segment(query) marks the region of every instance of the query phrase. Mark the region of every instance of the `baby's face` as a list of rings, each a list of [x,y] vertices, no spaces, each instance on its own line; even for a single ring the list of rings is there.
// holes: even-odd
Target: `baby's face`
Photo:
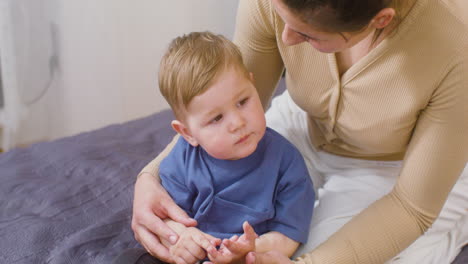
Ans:
[[[194,97],[188,106],[185,116],[185,122],[193,141],[189,141],[193,146],[200,145],[209,154],[218,159],[231,160],[240,159],[248,156],[254,152],[258,143],[264,135],[266,127],[265,115],[259,97],[252,80],[233,67],[225,70],[209,88],[204,93]]]

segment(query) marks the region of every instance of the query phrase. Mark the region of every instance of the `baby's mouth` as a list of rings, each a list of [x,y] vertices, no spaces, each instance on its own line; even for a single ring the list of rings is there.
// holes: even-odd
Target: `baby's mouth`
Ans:
[[[250,136],[250,134],[248,134],[243,136],[234,144],[239,144],[245,142]]]

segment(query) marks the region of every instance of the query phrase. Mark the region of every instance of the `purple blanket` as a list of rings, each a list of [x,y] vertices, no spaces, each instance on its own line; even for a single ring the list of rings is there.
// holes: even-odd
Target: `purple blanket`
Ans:
[[[52,263],[56,264],[75,263],[109,263],[123,249],[138,246],[130,227],[134,180],[138,172],[164,148],[174,134],[170,126],[172,115],[168,110],[146,118],[85,133],[51,142],[37,144],[25,149],[16,149],[0,155],[0,263]]]
[[[115,256],[127,248],[139,247],[133,236],[130,226],[133,191],[133,186],[137,173],[164,148],[174,134],[169,124],[173,116],[168,110],[149,117],[46,143],[36,144],[28,148],[13,150],[0,155],[0,263],[46,263],[55,264],[78,263],[110,263]],[[455,263],[468,263],[468,247]]]

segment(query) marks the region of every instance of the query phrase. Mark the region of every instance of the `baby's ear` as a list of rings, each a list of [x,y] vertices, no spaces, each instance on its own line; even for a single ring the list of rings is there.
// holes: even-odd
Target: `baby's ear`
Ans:
[[[173,120],[171,123],[172,128],[179,134],[190,144],[195,147],[198,146],[198,142],[197,141],[192,135],[190,132],[190,131],[187,126],[184,125],[181,121],[177,120]]]

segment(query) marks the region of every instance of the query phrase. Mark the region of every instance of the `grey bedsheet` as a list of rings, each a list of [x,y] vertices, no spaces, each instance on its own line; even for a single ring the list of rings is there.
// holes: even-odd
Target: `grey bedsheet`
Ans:
[[[133,187],[136,175],[144,165],[159,153],[170,140],[174,134],[169,125],[172,115],[168,110],[149,117],[46,143],[40,143],[24,149],[17,149],[0,155],[0,263],[48,263],[55,264],[78,263],[108,263],[125,248],[139,247],[130,228]],[[468,263],[468,250],[466,248],[455,263]]]
[[[0,263],[109,263],[123,248],[138,247],[130,228],[133,187],[136,176],[140,169],[159,153],[174,135],[170,126],[172,115],[168,110],[146,118],[97,130],[50,142],[37,144],[25,149],[16,149],[0,155]]]

